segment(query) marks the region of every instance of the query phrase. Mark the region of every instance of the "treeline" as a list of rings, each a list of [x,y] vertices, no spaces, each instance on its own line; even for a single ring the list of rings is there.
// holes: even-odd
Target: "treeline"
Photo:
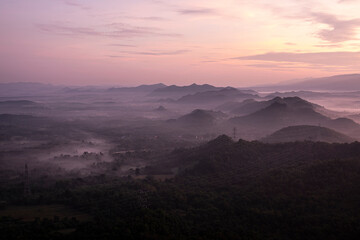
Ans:
[[[66,233],[58,231],[54,219],[48,225],[37,222],[25,223],[3,218],[0,222],[1,235],[9,239],[172,239],[354,239],[360,232],[360,143],[344,144],[333,144],[306,142],[279,144],[268,144],[242,141],[234,142],[226,136],[221,136],[207,144],[191,149],[176,150],[168,156],[173,165],[177,164],[181,170],[177,176],[170,180],[158,181],[151,177],[141,180],[135,180],[131,178],[115,178],[104,175],[93,177],[72,179],[43,183],[37,182],[31,199],[21,199],[20,185],[7,186],[1,196],[17,203],[40,204],[62,203],[91,215],[94,219],[89,222],[72,222],[74,230]],[[25,229],[36,228],[36,235]]]

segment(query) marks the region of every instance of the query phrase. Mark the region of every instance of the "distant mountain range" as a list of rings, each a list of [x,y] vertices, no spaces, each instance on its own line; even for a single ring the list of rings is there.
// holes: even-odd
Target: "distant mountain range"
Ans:
[[[142,85],[135,87],[116,87],[108,89],[107,92],[151,92],[157,89],[163,88],[167,86],[166,85],[161,83],[157,83],[159,84],[146,85]]]
[[[156,89],[149,94],[149,96],[156,97],[168,98],[172,98],[176,99],[189,94],[193,94],[202,92],[219,90],[223,88],[213,86],[208,84],[201,85],[193,84],[192,85],[186,86],[179,86],[173,85],[161,88]]]
[[[286,84],[271,85],[264,87],[259,87],[263,89],[274,90],[300,90],[323,91],[360,91],[360,74],[348,74],[346,75],[337,75],[328,77],[318,78],[307,79],[299,82],[288,84],[284,83]]]
[[[300,125],[298,126],[294,126],[286,127],[275,132],[269,136],[262,139],[261,141],[269,143],[291,142],[300,141],[328,142],[329,143],[344,143],[353,142],[356,140],[343,134],[328,128],[318,126]]]
[[[34,83],[30,82],[16,82],[14,83],[0,83],[0,96],[18,96],[16,97],[23,96],[30,96],[41,95],[45,93],[52,93],[58,91],[63,88],[63,87],[51,85],[51,84]]]
[[[177,100],[178,103],[195,104],[200,104],[216,102],[218,103],[227,101],[231,101],[249,98],[254,98],[258,97],[255,92],[254,90],[251,94],[250,91],[242,91],[235,88],[230,87],[226,87],[219,90],[216,90],[200,92],[193,94],[186,95]]]
[[[9,100],[7,101],[0,101],[0,106],[5,107],[23,107],[32,106],[36,106],[39,104],[37,103],[32,101],[26,100]]]
[[[0,101],[0,113],[22,113],[20,114],[34,112],[47,109],[46,108],[46,106],[40,103],[38,103],[33,101],[25,100],[9,100],[5,101]]]

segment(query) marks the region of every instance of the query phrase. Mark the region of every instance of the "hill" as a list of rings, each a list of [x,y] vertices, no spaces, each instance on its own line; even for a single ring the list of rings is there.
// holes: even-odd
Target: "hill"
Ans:
[[[360,74],[347,74],[345,75],[338,75],[327,77],[319,78],[315,78],[291,84],[283,85],[279,86],[280,89],[299,90],[318,90],[325,91],[323,90],[334,91],[351,91],[360,90]]]
[[[24,96],[34,96],[38,95],[61,92],[59,91],[63,88],[62,87],[49,84],[36,83],[30,82],[15,82],[13,83],[0,83],[0,95],[3,96],[17,96],[15,97]]]
[[[0,106],[5,107],[17,107],[30,106],[34,106],[39,104],[37,103],[32,101],[26,100],[10,100],[8,101],[0,101]]]
[[[235,88],[227,87],[219,90],[200,92],[196,92],[198,93],[186,95],[180,98],[177,102],[180,103],[194,104],[215,103],[213,102],[219,103],[228,101],[232,101],[240,99],[259,97],[255,95],[249,93],[245,91],[241,91]]]
[[[205,144],[191,149],[185,149],[174,151],[165,158],[167,160],[165,165],[159,164],[152,167],[160,169],[166,167],[170,171],[175,168],[179,169],[178,176],[201,176],[206,175],[210,177],[209,182],[217,185],[228,184],[232,182],[239,184],[243,183],[246,184],[245,179],[251,179],[255,180],[258,176],[264,176],[269,172],[276,171],[280,169],[301,169],[302,166],[311,165],[319,161],[329,161],[337,159],[356,159],[360,153],[360,142],[355,142],[343,144],[339,143],[333,143],[306,141],[275,143],[268,143],[256,141],[251,142],[243,140],[235,141],[226,135],[222,135]]]
[[[344,143],[351,142],[355,141],[355,140],[345,135],[328,128],[317,126],[302,125],[298,126],[292,126],[281,129],[275,132],[269,136],[260,141],[271,143],[285,142],[306,141],[322,142],[335,143]]]
[[[20,113],[38,110],[45,109],[45,107],[44,105],[33,101],[25,100],[10,100],[6,101],[0,101],[0,113]]]
[[[225,114],[221,112],[217,112],[209,110],[196,109],[190,113],[180,117],[176,120],[177,121],[172,122],[179,126],[197,128],[201,128],[213,126],[216,122],[216,121],[225,117],[226,116]]]
[[[275,97],[272,99],[263,101],[259,101],[252,99],[247,99],[241,102],[228,102],[224,104],[217,107],[217,109],[222,110],[224,110],[236,115],[245,115],[250,114],[265,108],[268,107],[274,103],[283,103],[288,105],[291,107],[297,107],[312,108],[317,110],[322,109],[323,109],[323,107],[313,103],[307,101],[295,96],[296,97],[285,97],[283,98],[279,97]]]
[[[351,120],[346,118],[332,119],[316,111],[318,106],[302,99],[297,97],[291,97],[287,98],[276,98],[267,102],[272,104],[269,106],[247,115],[230,119],[228,123],[237,125],[242,128],[253,128],[260,129],[264,131],[274,131],[285,127],[297,125],[322,125],[352,136],[358,135],[360,130],[360,125]]]
[[[305,124],[312,125],[317,125],[322,122],[329,120],[328,118],[316,112],[312,104],[300,98],[296,97],[290,98],[276,98],[269,101],[263,102],[250,103],[255,108],[259,108],[265,106],[269,104],[270,105],[243,117],[237,117],[230,119],[230,122],[240,125],[255,126],[262,128],[280,128],[285,126]]]
[[[161,105],[155,109],[153,110],[159,112],[164,112],[168,110],[163,106]]]
[[[194,83],[194,84],[186,86],[179,86],[173,85],[157,89],[156,89],[149,94],[149,96],[155,97],[170,98],[179,98],[186,95],[190,94],[194,94],[200,92],[213,91],[222,89],[222,88],[211,86],[213,85],[206,84],[202,85],[198,85]]]
[[[163,88],[167,86],[166,85],[161,83],[157,84],[147,85],[142,85],[135,87],[129,87],[111,88],[106,91],[108,92],[151,92],[157,89]]]
[[[156,180],[152,175],[142,179],[112,177],[107,174],[96,176],[78,176],[60,180],[50,175],[45,177],[41,175],[36,183],[33,176],[32,200],[30,206],[59,203],[65,203],[69,209],[80,209],[83,214],[88,214],[94,220],[82,223],[75,218],[71,219],[56,216],[27,222],[7,216],[0,218],[1,234],[7,239],[35,239],[54,239],[176,239],[210,240],[227,239],[232,240],[249,239],[356,239],[360,230],[360,191],[359,187],[360,181],[360,143],[342,144],[333,144],[314,142],[297,142],[277,144],[267,144],[259,142],[233,141],[228,136],[223,135],[203,145],[187,149],[177,149],[163,156],[165,160],[152,168],[159,169],[165,161],[170,170],[179,172],[174,178],[162,181]],[[27,200],[22,197],[22,179],[19,177],[0,186],[0,197],[10,202],[25,205]]]
[[[350,119],[346,118],[336,118],[338,119],[334,119],[325,123],[327,127],[335,129],[342,132],[348,132],[359,131],[360,129],[360,125],[358,124],[354,121]]]
[[[281,102],[282,100],[281,98],[277,97],[276,98],[266,101],[259,101],[251,100],[246,100],[233,107],[230,112],[233,114],[242,115],[250,114],[265,108],[276,102]]]
[[[310,98],[329,97],[333,97],[334,95],[333,93],[327,92],[323,92],[305,91],[290,91],[288,92],[275,92],[270,94],[266,96],[266,98],[283,97],[293,97]]]

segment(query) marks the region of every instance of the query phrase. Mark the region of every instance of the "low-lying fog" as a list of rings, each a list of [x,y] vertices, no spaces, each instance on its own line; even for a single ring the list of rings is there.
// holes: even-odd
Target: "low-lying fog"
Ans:
[[[42,174],[75,174],[85,175],[102,172],[117,175],[139,175],[145,169],[162,159],[173,150],[196,145],[214,138],[222,133],[237,139],[254,140],[262,140],[279,130],[294,125],[309,125],[326,127],[335,132],[330,139],[319,136],[301,136],[305,140],[312,140],[334,142],[357,140],[360,136],[360,92],[327,92],[305,91],[259,92],[249,89],[223,88],[206,85],[192,85],[183,87],[156,85],[149,85],[130,88],[60,88],[47,92],[24,94],[26,90],[10,92],[0,97],[0,153],[1,169],[3,173],[10,169],[14,175],[21,173],[25,163]],[[293,140],[299,140],[296,135]]]

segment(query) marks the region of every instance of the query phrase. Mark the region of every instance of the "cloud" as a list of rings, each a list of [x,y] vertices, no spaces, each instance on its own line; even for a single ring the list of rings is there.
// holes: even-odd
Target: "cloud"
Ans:
[[[74,7],[81,8],[79,9],[87,10],[91,9],[91,8],[83,4],[81,4],[71,0],[60,0],[60,1],[69,6]]]
[[[122,47],[138,47],[136,45],[126,44],[108,44],[107,46]]]
[[[111,55],[107,55],[107,57],[114,58],[128,58],[125,56]]]
[[[160,51],[154,50],[152,51],[124,51],[122,52],[126,54],[139,55],[157,56],[175,55],[177,55],[189,52],[189,50],[184,50],[166,51]]]
[[[177,10],[177,12],[183,15],[219,15],[218,11],[214,9],[208,8],[188,8],[186,9],[181,9]]]
[[[182,35],[172,33],[168,33],[164,32],[160,29],[156,28],[144,27],[132,26],[127,24],[119,23],[112,23],[99,27],[98,29],[86,27],[76,27],[57,24],[38,24],[36,25],[41,31],[52,34],[70,36],[78,37],[85,36],[94,36],[114,38],[126,38],[141,37],[158,36],[175,37],[179,37]]]
[[[268,53],[248,56],[238,57],[232,58],[239,60],[246,60],[267,62],[288,63],[292,63],[305,64],[309,66],[326,67],[332,67],[353,68],[360,69],[360,52],[322,52],[304,53],[282,52],[272,52]]]
[[[170,20],[162,17],[151,16],[147,17],[143,17],[129,16],[123,16],[123,18],[135,20],[153,21],[168,21]]]
[[[220,61],[212,60],[204,60],[200,62],[205,63],[215,63]]]
[[[335,43],[347,41],[356,39],[357,32],[360,26],[360,18],[348,20],[340,20],[335,16],[330,14],[324,13],[314,13],[310,13],[311,20],[328,25],[331,29],[323,29],[318,32],[318,36],[322,39],[331,42]]]
[[[344,46],[340,44],[318,44],[316,45],[312,45],[315,47],[320,47],[324,48],[322,47],[329,48],[339,48]]]
[[[295,71],[295,69],[300,69],[304,67],[295,66],[291,66],[279,64],[264,64],[258,63],[260,64],[248,64],[244,66],[250,67],[266,69],[269,69],[279,71]]]
[[[339,0],[338,3],[348,3],[355,2],[358,0]]]
[[[283,69],[292,68],[298,68],[297,66],[286,64],[282,64],[282,65],[274,63],[260,63],[256,64],[247,64],[246,66],[254,67],[265,68],[285,68]]]
[[[296,1],[296,5],[293,5],[290,7],[277,6],[272,4],[263,4],[261,7],[271,12],[274,16],[283,18],[289,20],[298,20],[312,23],[312,27],[315,27],[316,37],[317,37],[328,42],[335,43],[343,42],[351,40],[360,40],[357,36],[359,32],[360,28],[360,18],[344,19],[340,18],[336,15],[331,13],[323,12],[315,12],[310,9],[315,9],[314,4],[319,4],[311,1]],[[318,24],[326,25],[319,29]],[[321,4],[317,8],[325,8]]]

